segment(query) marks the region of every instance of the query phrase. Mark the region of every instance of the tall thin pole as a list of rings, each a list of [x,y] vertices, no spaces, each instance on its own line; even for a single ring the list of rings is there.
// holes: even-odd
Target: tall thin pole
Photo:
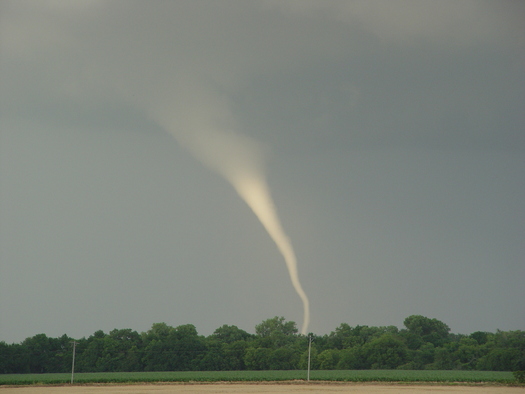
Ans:
[[[74,378],[74,371],[75,361],[76,345],[76,341],[73,340],[72,342],[73,344],[73,350],[72,365],[71,380],[71,384],[73,384]]]
[[[310,380],[310,374],[311,356],[311,345],[312,339],[311,335],[309,335],[309,339],[308,356],[308,363],[307,378],[308,383]]]

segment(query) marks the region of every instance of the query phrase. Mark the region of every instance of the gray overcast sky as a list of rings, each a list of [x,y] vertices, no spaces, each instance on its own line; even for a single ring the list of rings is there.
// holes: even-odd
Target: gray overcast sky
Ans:
[[[34,334],[88,336],[99,329],[130,328],[143,332],[159,321],[174,326],[191,323],[206,336],[225,323],[250,331],[263,320],[279,315],[300,324],[303,317],[301,300],[294,291],[283,258],[257,218],[228,182],[185,150],[171,134],[197,135],[200,123],[212,129],[229,127],[266,147],[266,177],[283,226],[296,250],[300,281],[311,302],[311,332],[325,335],[344,322],[353,325],[401,325],[405,317],[415,313],[442,320],[456,333],[525,329],[525,72],[525,3],[517,1],[346,0],[176,1],[0,1],[0,340],[16,343]],[[168,115],[173,129],[163,127],[158,114]]]

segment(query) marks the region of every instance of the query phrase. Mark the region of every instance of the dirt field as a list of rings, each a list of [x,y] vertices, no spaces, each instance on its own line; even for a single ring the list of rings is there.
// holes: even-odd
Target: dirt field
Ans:
[[[525,394],[525,388],[515,387],[487,386],[450,386],[428,385],[408,385],[333,383],[326,384],[320,383],[282,384],[240,384],[216,383],[214,384],[179,384],[133,385],[65,386],[52,387],[46,386],[0,387],[0,394],[170,394],[194,393],[217,394],[237,393],[258,394],[277,394],[282,393],[305,394],[339,393],[368,394],[376,393],[383,394],[405,394],[428,393],[461,394]]]

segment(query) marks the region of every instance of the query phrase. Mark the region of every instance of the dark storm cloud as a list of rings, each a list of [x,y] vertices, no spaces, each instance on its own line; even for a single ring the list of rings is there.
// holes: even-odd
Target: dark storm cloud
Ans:
[[[297,250],[300,275],[312,303],[312,331],[328,332],[344,321],[353,324],[400,324],[408,314],[419,313],[441,318],[455,330],[517,329],[524,324],[518,300],[523,297],[522,239],[525,192],[523,183],[525,60],[524,6],[520,2],[458,1],[139,1],[17,1],[0,2],[0,85],[1,96],[0,167],[0,255],[1,263],[0,326],[8,342],[41,332],[79,336],[123,326],[146,330],[152,322],[191,323],[207,333],[227,322],[248,330],[264,319],[278,314],[300,322],[300,306],[289,284],[281,258],[258,223],[230,188],[177,146],[156,121],[160,112],[178,119],[214,117],[269,147],[268,180],[284,225]],[[79,305],[87,312],[74,319]]]

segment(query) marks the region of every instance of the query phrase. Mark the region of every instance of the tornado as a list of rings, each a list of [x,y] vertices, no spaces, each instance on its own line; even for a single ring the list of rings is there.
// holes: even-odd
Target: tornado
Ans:
[[[265,154],[265,148],[258,142],[252,138],[237,132],[235,123],[228,108],[222,103],[215,100],[210,106],[210,101],[202,100],[198,105],[184,106],[184,110],[174,110],[154,111],[153,118],[171,134],[173,135],[179,144],[190,152],[206,166],[226,179],[251,209],[262,224],[283,256],[292,284],[303,305],[303,321],[301,332],[305,336],[308,330],[310,318],[309,300],[301,285],[298,273],[296,256],[292,245],[281,224],[267,184],[264,168]]]

